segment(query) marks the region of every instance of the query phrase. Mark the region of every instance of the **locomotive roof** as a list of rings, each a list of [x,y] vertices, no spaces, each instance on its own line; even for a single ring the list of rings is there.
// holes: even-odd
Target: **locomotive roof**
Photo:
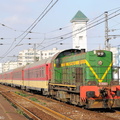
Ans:
[[[66,49],[68,50],[64,50],[60,52],[59,52],[52,57],[45,59],[39,61],[28,65],[24,67],[26,68],[23,69],[26,69],[40,65],[51,63],[55,60],[53,59],[55,59],[61,56],[61,55],[65,55],[64,56],[70,53],[76,53],[81,51],[82,50],[74,49]]]
[[[62,56],[66,56],[70,54],[71,53],[80,53],[82,51],[78,49],[66,49],[68,50],[64,50],[60,52],[59,52],[53,56],[53,60]]]
[[[44,59],[40,61],[27,65],[24,69],[26,69],[40,65],[51,63],[52,57],[49,58],[45,59]]]

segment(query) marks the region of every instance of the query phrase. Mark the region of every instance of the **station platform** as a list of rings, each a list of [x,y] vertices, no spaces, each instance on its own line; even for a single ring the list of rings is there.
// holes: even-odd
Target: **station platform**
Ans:
[[[16,110],[4,97],[0,94],[0,120],[29,120],[27,118],[19,113],[20,112]]]

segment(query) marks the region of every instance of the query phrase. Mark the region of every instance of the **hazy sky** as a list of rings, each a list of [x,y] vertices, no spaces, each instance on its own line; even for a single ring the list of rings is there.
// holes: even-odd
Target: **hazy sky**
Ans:
[[[79,10],[83,12],[88,18],[90,20],[92,20],[102,14],[106,11],[108,11],[111,13],[118,9],[120,9],[120,0],[66,0],[58,0],[58,1],[48,13],[41,19],[39,21],[33,28],[29,34],[26,32],[27,28],[31,26],[31,25],[41,14],[45,9],[50,2],[52,0],[2,0],[0,6],[0,35],[1,41],[0,41],[3,45],[0,46],[0,55],[1,57],[6,56],[16,55],[17,56],[19,51],[33,47],[26,44],[31,43],[38,43],[40,44],[38,48],[39,49],[51,49],[54,47],[61,49],[71,48],[72,46],[72,39],[70,36],[69,38],[62,41],[59,36],[61,36],[72,31],[72,25],[70,21],[74,16],[77,12]],[[101,48],[105,47],[104,46],[104,27],[105,29],[104,23],[87,31],[88,45],[88,50],[91,50]],[[120,31],[119,32],[120,26],[120,16],[117,16],[109,21],[109,29],[116,29],[118,30],[113,33],[108,33],[110,34],[114,34],[119,35]],[[119,36],[115,39],[111,39],[110,42],[112,46],[116,46],[120,44]],[[7,52],[13,48],[14,48],[8,55]],[[119,12],[112,14],[114,15],[120,13],[120,11],[117,11]],[[14,58],[6,58],[7,61]],[[52,4],[56,1],[54,0],[53,0]],[[63,28],[60,31],[59,28]],[[18,45],[18,43],[24,45]],[[60,43],[64,43],[61,46]],[[22,33],[26,33],[22,35],[21,36]],[[55,38],[56,39],[51,39],[51,38]],[[25,35],[25,39],[23,39],[24,37]],[[68,35],[71,36],[71,34]],[[30,39],[27,38],[32,38]]]

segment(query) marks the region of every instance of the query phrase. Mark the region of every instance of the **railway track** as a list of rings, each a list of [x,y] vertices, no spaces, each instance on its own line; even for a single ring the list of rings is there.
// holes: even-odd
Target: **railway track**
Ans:
[[[39,95],[24,91],[19,89],[13,88],[8,86],[0,85],[0,90],[2,95],[3,95],[12,102],[26,113],[31,119],[36,120],[41,120],[39,119],[46,120],[80,120],[89,120],[93,119],[96,120],[108,120],[106,119],[112,120],[116,120],[108,116],[107,115],[107,118],[105,114],[102,115],[98,113],[91,111],[86,110],[81,108],[66,104],[62,102],[61,102]],[[39,103],[35,103],[35,102],[30,100],[30,98],[35,98],[39,100],[40,101]],[[17,94],[17,92],[23,94],[28,96],[22,97],[22,96]],[[35,108],[36,104],[38,106]],[[55,111],[53,112],[51,114],[51,111]],[[33,105],[31,104],[35,104],[35,106]],[[42,109],[46,108],[45,109],[45,110]]]
[[[99,114],[107,116],[113,118],[115,120],[120,120],[120,111],[116,110],[112,110],[107,112],[106,110],[104,113],[104,110],[101,114],[100,112]]]
[[[115,113],[120,115],[120,111],[115,110]]]
[[[26,98],[16,94],[15,93],[5,89],[1,88],[0,87],[1,94],[5,97],[11,102],[17,106],[19,108],[23,110],[21,111],[24,111],[27,115],[28,116],[32,119],[35,120],[49,120],[47,119],[52,120],[73,120],[57,112],[46,107],[41,105]]]

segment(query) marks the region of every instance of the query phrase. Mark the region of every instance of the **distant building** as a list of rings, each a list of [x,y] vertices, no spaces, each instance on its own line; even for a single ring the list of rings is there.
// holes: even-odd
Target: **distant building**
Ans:
[[[17,68],[18,66],[17,62],[13,62],[9,61],[7,62],[2,64],[2,72],[5,72],[10,70],[13,69]]]
[[[61,51],[61,50],[56,49],[58,48],[54,48],[51,50],[47,50],[41,51],[41,59],[45,59],[53,56],[57,53]]]
[[[113,68],[114,70],[113,77],[115,80],[119,80],[120,83],[120,46],[117,47],[111,47],[110,50],[111,51],[113,52]]]
[[[2,63],[0,63],[0,72],[1,74],[3,70],[2,69]]]
[[[34,50],[32,47],[31,49],[20,51],[18,57],[18,67],[21,66],[25,66],[23,65],[34,63],[32,62],[41,61],[39,60],[51,57],[57,53],[61,51],[61,50],[56,49],[58,48],[54,48],[51,50],[45,50],[43,51],[39,50]]]
[[[116,67],[117,63],[116,58],[117,52],[117,48],[115,47],[111,47],[110,50],[113,54],[113,65],[115,65]]]
[[[24,66],[24,65],[32,63],[39,60],[39,55],[40,57],[41,51],[39,50],[35,50],[32,48],[30,49],[24,50],[19,52],[18,57],[18,68],[20,66]]]
[[[81,11],[78,11],[71,21],[73,28],[73,48],[76,49],[86,49],[87,52],[87,39],[86,30],[88,19]]]
[[[8,71],[12,69],[14,69],[18,67],[24,66],[28,64],[34,63],[34,62],[42,60],[40,59],[45,59],[53,56],[57,53],[61,51],[61,50],[56,49],[58,48],[54,48],[51,50],[45,50],[43,51],[39,50],[35,50],[32,48],[30,49],[24,50],[19,52],[19,55],[17,57],[17,62],[13,62],[9,61],[5,63],[1,63],[0,66],[0,73]]]

